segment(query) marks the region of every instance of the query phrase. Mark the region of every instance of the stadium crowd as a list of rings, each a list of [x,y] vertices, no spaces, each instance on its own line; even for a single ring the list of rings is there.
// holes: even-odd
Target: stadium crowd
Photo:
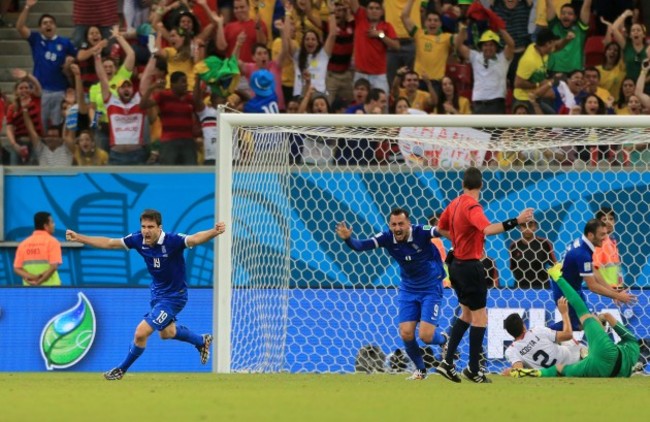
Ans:
[[[650,98],[646,84],[650,49],[643,18],[650,15],[639,0],[428,0],[282,0],[74,0],[73,9],[74,32],[70,40],[58,35],[55,17],[42,13],[35,28],[27,27],[28,15],[39,14],[37,0],[26,0],[15,23],[0,15],[0,25],[12,25],[30,45],[34,62],[33,74],[14,68],[15,90],[0,99],[0,126],[6,114],[6,142],[2,163],[14,165],[125,165],[150,164],[177,165],[214,164],[217,135],[215,106],[222,104],[242,113],[517,114],[599,114],[636,115],[650,113]],[[488,154],[486,164],[509,166],[542,161],[568,165],[580,160],[588,165],[604,160],[613,165],[650,164],[648,143],[568,151],[548,150],[536,155],[527,152]],[[294,162],[351,164],[384,163],[401,160],[398,144],[371,142],[351,148],[334,140],[295,139],[292,146]],[[493,136],[534,139],[530,132],[520,130],[496,132]],[[590,136],[602,135],[592,128]],[[1,14],[9,2],[2,1]]]

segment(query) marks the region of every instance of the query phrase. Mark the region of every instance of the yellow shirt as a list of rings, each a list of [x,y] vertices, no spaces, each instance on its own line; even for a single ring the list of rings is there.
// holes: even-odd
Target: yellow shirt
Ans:
[[[407,2],[407,0],[392,0],[384,2],[385,20],[393,26],[398,38],[409,38],[408,32],[404,26],[401,17],[401,13]],[[416,2],[411,9],[410,18],[416,25],[421,22],[420,3]]]
[[[306,30],[314,30],[324,42],[324,37],[322,28],[316,27],[306,15],[300,15],[294,7],[291,17],[295,30],[295,35],[294,39],[298,42],[299,46],[301,44],[303,35]],[[327,24],[329,16],[329,12],[326,1],[322,1],[320,4],[320,11],[317,7],[318,5],[316,1],[312,1],[312,13],[318,12],[320,16],[322,24]]]
[[[535,47],[534,43],[528,46],[521,58],[517,68],[516,75],[521,78],[537,84],[545,80],[547,71],[548,55],[542,57]],[[528,90],[519,88],[515,88],[514,93],[514,98],[520,101],[529,101],[528,93],[533,90]]]
[[[538,0],[536,10],[536,18],[535,23],[537,26],[541,26],[548,27],[547,14],[547,0]],[[553,2],[557,18],[560,17],[561,9],[564,4],[569,4],[572,2],[569,0],[550,0]],[[575,12],[577,13],[579,19],[579,10]]]
[[[596,94],[601,100],[607,104],[608,99],[612,96],[610,92],[603,88],[602,89],[599,85],[596,90]]]
[[[172,73],[179,71],[184,73],[187,77],[188,91],[192,91],[194,87],[195,74],[194,73],[194,64],[192,59],[180,60],[177,57],[177,50],[173,47],[168,47],[163,50],[167,53],[167,66],[168,70],[167,75],[167,83],[166,88],[170,89],[170,77]]]
[[[109,157],[107,152],[100,148],[95,148],[93,154],[89,155],[82,155],[81,150],[78,145],[75,145],[75,150],[73,154],[75,162],[77,166],[88,166],[107,165]]]
[[[272,44],[273,40],[272,30],[273,26],[273,15],[275,7],[276,0],[250,0],[250,11],[249,15],[251,19],[255,21],[257,18],[257,14],[259,14],[260,20],[266,25],[267,33],[267,46],[270,48]]]
[[[431,98],[429,93],[425,91],[419,90],[416,91],[411,99],[407,94],[406,89],[400,88],[399,92],[399,96],[404,97],[409,99],[410,107],[416,109],[424,111],[426,110],[427,105],[431,103]]]
[[[283,86],[290,87],[294,87],[294,81],[295,77],[294,72],[294,64],[291,58],[290,54],[287,54],[284,62],[280,64],[282,71],[281,78]],[[273,41],[272,48],[272,59],[276,61],[282,49],[282,42],[281,38],[278,38]],[[294,51],[297,51],[299,48],[298,42],[294,40],[291,40],[292,46]],[[286,102],[290,99],[285,99]]]
[[[619,97],[621,87],[626,75],[626,69],[624,60],[620,60],[618,65],[609,70],[605,70],[602,65],[596,66],[600,74],[600,79],[599,86],[607,90],[614,98],[617,101]]]
[[[414,35],[415,45],[415,59],[414,70],[421,76],[426,73],[431,80],[440,80],[445,76],[447,58],[452,49],[452,43],[453,39],[452,34],[446,33],[441,33],[433,35],[427,34],[420,28],[417,28]]]

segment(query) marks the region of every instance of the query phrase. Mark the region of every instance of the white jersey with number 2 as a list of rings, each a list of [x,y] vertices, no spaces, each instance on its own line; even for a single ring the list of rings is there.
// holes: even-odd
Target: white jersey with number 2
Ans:
[[[532,368],[534,369],[547,368],[557,364],[561,364],[565,365],[575,363],[580,360],[580,344],[572,340],[567,341],[562,344],[555,343],[557,332],[546,327],[533,327],[525,333],[523,339],[514,341],[508,348],[505,353],[506,357],[511,364],[518,362],[522,362],[525,368]]]

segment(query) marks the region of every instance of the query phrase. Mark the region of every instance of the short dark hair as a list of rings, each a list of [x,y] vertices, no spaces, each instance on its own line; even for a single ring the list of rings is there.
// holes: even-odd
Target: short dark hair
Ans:
[[[595,217],[596,219],[600,220],[604,217],[610,215],[615,221],[616,219],[616,215],[612,208],[608,206],[603,206],[596,212]]]
[[[503,325],[505,330],[514,338],[519,337],[524,331],[524,323],[522,317],[517,313],[512,313],[504,320]]]
[[[174,71],[170,76],[170,83],[173,84],[178,83],[182,77],[187,77],[187,76],[184,72],[180,71]]]
[[[594,235],[596,234],[597,230],[601,227],[605,227],[605,225],[601,220],[597,219],[593,218],[595,219],[591,219],[586,223],[583,234],[586,236],[590,233]]]
[[[370,90],[371,88],[370,82],[365,78],[360,78],[356,80],[353,85],[353,88],[358,88],[356,87],[362,86],[366,87],[367,90]]]
[[[402,214],[404,214],[407,219],[410,218],[410,214],[409,213],[406,209],[402,208],[395,208],[390,212],[389,217],[390,219],[390,216],[398,216]]]
[[[141,213],[140,217],[140,221],[145,220],[154,220],[159,227],[162,223],[162,217],[160,212],[156,210],[152,209],[146,209]]]
[[[600,76],[600,71],[594,66],[589,66],[584,69],[583,75],[587,73],[585,72],[595,72],[600,80],[601,74]]]
[[[269,49],[265,44],[261,43],[254,43],[251,48],[251,53],[254,55],[256,52],[258,48],[262,48],[267,51],[268,54],[271,55],[271,51]]]
[[[37,230],[43,230],[46,224],[48,224],[51,217],[51,213],[44,211],[40,211],[34,214],[34,229]]]
[[[49,14],[42,14],[39,18],[38,22],[38,26],[40,27],[44,19],[48,18],[52,19],[55,25],[57,24],[56,19],[55,17]]]
[[[463,183],[463,187],[469,190],[480,189],[482,185],[482,176],[481,172],[478,168],[474,167],[470,167],[464,172]]]
[[[383,7],[383,1],[381,0],[369,0],[368,2],[367,0],[366,6],[367,6],[371,3],[375,3],[379,5],[381,7]]]
[[[380,98],[382,94],[386,94],[384,90],[379,88],[371,88],[369,92],[366,99],[365,103],[368,104],[373,101],[378,101]]]
[[[555,41],[559,39],[560,38],[549,29],[547,28],[542,28],[537,34],[535,44],[539,47],[543,46],[549,43],[550,42]]]

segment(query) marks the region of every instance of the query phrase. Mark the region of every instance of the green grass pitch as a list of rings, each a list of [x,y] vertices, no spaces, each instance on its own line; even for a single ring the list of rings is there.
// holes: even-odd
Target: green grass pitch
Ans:
[[[232,374],[228,375],[173,373],[139,373],[135,370],[120,381],[105,381],[100,373],[0,373],[0,421],[257,421],[447,421],[617,421],[647,421],[650,377],[636,376],[629,379],[513,379],[492,374],[493,384],[481,385],[466,382],[455,384],[433,374],[425,381],[405,381],[406,374],[393,375],[333,374]]]

